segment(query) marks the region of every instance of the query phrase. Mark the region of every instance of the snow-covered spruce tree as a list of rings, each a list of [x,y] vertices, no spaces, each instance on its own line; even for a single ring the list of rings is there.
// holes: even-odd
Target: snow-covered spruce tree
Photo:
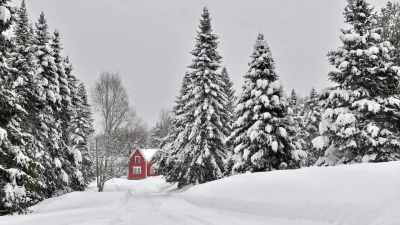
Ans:
[[[35,188],[36,184],[36,171],[35,154],[34,150],[30,145],[31,136],[24,130],[22,125],[23,119],[28,112],[20,105],[24,102],[19,90],[17,91],[23,83],[23,78],[13,70],[9,64],[10,60],[10,53],[17,49],[12,44],[8,36],[10,27],[15,18],[15,10],[10,8],[7,0],[1,0],[0,3],[0,88],[0,215],[14,213],[25,213],[27,207],[37,202],[40,198],[37,193]]]
[[[302,117],[302,129],[300,132],[301,137],[304,141],[303,149],[305,149],[308,153],[307,161],[306,162],[306,166],[311,166],[315,164],[319,157],[323,155],[320,150],[315,149],[312,145],[312,140],[320,135],[318,127],[321,121],[322,109],[319,103],[319,96],[313,87],[309,96],[305,103],[304,107],[301,113]]]
[[[35,37],[36,53],[38,69],[37,74],[43,86],[42,105],[41,104],[42,109],[39,116],[43,121],[40,127],[38,127],[39,135],[39,139],[43,144],[46,155],[42,157],[42,164],[45,168],[46,185],[47,185],[45,196],[49,197],[65,192],[69,182],[69,176],[63,169],[63,160],[65,162],[62,145],[62,135],[61,120],[59,114],[62,105],[61,104],[62,98],[60,95],[60,88],[58,74],[58,69],[54,59],[50,45],[50,36],[48,32],[48,26],[43,12],[42,12],[37,23],[35,25]]]
[[[221,57],[217,51],[218,43],[218,36],[213,33],[211,27],[211,19],[207,8],[203,8],[203,13],[201,17],[196,46],[192,53],[194,57],[192,64],[189,66],[192,80],[193,87],[188,94],[183,107],[184,114],[180,116],[187,118],[186,128],[178,135],[178,139],[182,139],[174,147],[171,156],[176,158],[173,166],[166,176],[167,181],[177,183],[180,188],[189,184],[199,184],[218,179],[221,177],[224,171],[224,162],[226,155],[225,147],[223,142],[229,132],[228,121],[229,117],[226,109],[227,97],[223,91],[224,83],[220,75],[217,70],[220,66]]]
[[[36,129],[34,122],[34,115],[37,110],[37,105],[40,100],[39,92],[41,91],[40,84],[38,84],[36,73],[35,55],[34,54],[35,50],[33,45],[34,39],[33,41],[34,36],[30,32],[30,27],[29,20],[26,8],[25,1],[22,1],[21,6],[16,13],[16,22],[14,30],[14,36],[12,40],[15,47],[11,50],[8,63],[14,80],[20,79],[18,87],[15,87],[15,91],[21,95],[22,99],[21,106],[24,108],[29,109],[28,118],[26,120],[31,121],[24,125],[29,127],[28,133],[34,134],[34,130]]]
[[[380,28],[376,26],[377,21],[374,17],[373,10],[365,0],[349,0],[344,13],[345,20],[352,28],[342,31],[341,40],[344,44],[336,50],[328,53],[330,63],[338,69],[329,73],[329,79],[338,84],[330,93],[324,104],[325,109],[319,129],[323,135],[313,140],[315,147],[327,147],[324,157],[320,158],[316,164],[323,165],[329,165],[365,162],[380,162],[397,160],[400,158],[399,151],[400,147],[399,118],[400,103],[399,94],[399,76],[400,72],[398,67],[393,66],[392,56],[393,48],[389,41],[381,41]]]
[[[300,111],[299,103],[298,98],[298,97],[294,89],[293,88],[289,99],[289,104],[295,115],[296,114]]]
[[[235,116],[235,109],[237,98],[235,94],[235,90],[233,86],[233,82],[232,82],[228,72],[226,66],[224,66],[221,71],[222,80],[224,81],[224,86],[225,84],[224,91],[225,93],[228,101],[226,106],[229,118],[228,116],[228,121],[229,133],[231,133],[233,128],[233,125],[236,119]],[[233,152],[233,146],[231,142],[225,142],[225,143],[227,150],[227,155],[225,164],[225,172],[224,176],[229,175],[233,165],[233,158],[232,160]]]
[[[229,119],[230,126],[232,126],[235,114],[234,110],[236,103],[237,98],[235,94],[235,90],[233,86],[233,82],[231,80],[228,72],[226,67],[225,65],[222,69],[221,73],[222,79],[225,85],[224,90],[225,94],[227,97],[228,102],[227,103],[227,109],[229,114],[228,114],[230,118]]]
[[[94,176],[92,168],[93,164],[92,159],[90,153],[89,138],[94,132],[92,115],[89,103],[88,102],[86,90],[84,84],[80,83],[77,89],[77,93],[73,96],[74,108],[76,109],[76,113],[71,122],[69,129],[69,138],[72,145],[70,151],[76,154],[72,154],[73,157],[70,159],[73,164],[75,170],[71,182],[71,187],[73,190],[77,190],[81,191],[93,180]]]
[[[289,104],[289,106],[293,112],[292,118],[293,117],[295,123],[296,129],[297,130],[301,129],[301,125],[302,117],[301,113],[304,106],[304,105],[301,100],[296,93],[294,89],[292,89],[292,91],[289,100],[288,98]]]
[[[20,131],[11,134],[15,140],[20,141],[24,146],[19,148],[18,156],[25,156],[25,161],[17,160],[16,167],[23,171],[30,178],[24,180],[20,179],[20,184],[24,185],[27,201],[24,207],[27,207],[36,203],[44,197],[41,191],[46,187],[41,185],[44,181],[43,172],[43,167],[39,162],[38,158],[40,157],[41,149],[42,144],[36,139],[36,135],[39,118],[36,116],[39,111],[38,105],[41,100],[40,94],[41,86],[37,80],[34,60],[35,58],[33,44],[33,36],[29,31],[30,27],[25,2],[23,1],[20,8],[16,13],[16,23],[14,29],[14,35],[12,40],[14,47],[11,51],[9,57],[8,64],[10,68],[10,73],[12,74],[13,84],[11,88],[19,97],[18,103],[26,112],[18,115],[14,120],[12,127],[16,128],[19,127]],[[8,136],[12,139],[10,135]]]
[[[55,112],[55,119],[59,121],[60,125],[59,130],[60,137],[59,144],[59,155],[58,159],[60,160],[62,169],[68,176],[68,187],[72,188],[70,190],[66,185],[58,190],[60,194],[68,192],[72,189],[73,190],[79,190],[76,186],[80,186],[73,181],[75,174],[80,174],[79,168],[81,161],[80,152],[73,148],[69,142],[68,135],[68,125],[70,124],[71,120],[75,113],[75,110],[72,106],[71,99],[71,95],[68,83],[68,76],[65,74],[64,61],[65,60],[61,55],[62,48],[61,43],[61,39],[59,31],[55,30],[53,34],[50,38],[49,44],[56,68],[58,87],[59,94],[61,99],[61,104],[60,109]]]
[[[287,132],[292,120],[290,114],[292,110],[288,108],[288,104],[286,96],[278,79],[278,76],[275,71],[275,64],[269,47],[264,39],[264,35],[260,33],[257,38],[249,64],[250,68],[244,77],[245,81],[236,109],[238,118],[235,124],[234,130],[228,139],[232,141],[235,145],[234,154],[234,163],[232,171],[233,175],[237,173],[267,171],[282,169],[300,168],[299,155],[304,156],[303,152],[297,149]]]
[[[70,105],[66,115],[62,117],[63,139],[66,139],[68,154],[68,163],[73,171],[69,171],[69,186],[72,190],[79,191],[83,190],[87,183],[90,179],[85,179],[83,171],[83,152],[80,151],[80,147],[86,145],[83,143],[86,137],[82,129],[81,129],[84,124],[85,119],[81,114],[83,110],[83,103],[82,94],[79,93],[80,84],[79,81],[72,72],[73,69],[68,57],[67,57],[62,60],[65,74],[65,79],[67,80],[70,100]],[[64,100],[62,106],[63,108],[67,108],[68,102]]]
[[[184,106],[189,93],[192,88],[192,84],[191,79],[192,74],[186,71],[185,73],[178,96],[177,96],[174,107],[172,109],[172,118],[171,125],[168,131],[168,135],[161,140],[160,147],[162,151],[157,158],[156,164],[158,171],[162,174],[168,174],[172,167],[177,156],[170,157],[175,145],[181,142],[185,142],[188,140],[182,138],[178,139],[178,135],[185,130],[186,124],[191,118],[187,116],[184,116]]]
[[[86,185],[87,185],[92,181],[95,176],[93,172],[93,158],[90,152],[90,139],[94,134],[93,120],[91,108],[89,104],[86,89],[82,82],[79,88],[79,95],[82,100],[82,106],[81,110],[83,110],[78,114],[81,114],[83,118],[82,125],[83,135],[84,133],[83,141],[80,142],[78,148],[82,155],[82,171],[84,180]]]
[[[68,78],[65,69],[65,59],[61,55],[62,48],[61,43],[61,39],[59,31],[55,30],[53,35],[51,38],[51,42],[50,44],[55,65],[57,68],[56,72],[58,76],[59,89],[59,93],[61,98],[61,109],[59,113],[59,117],[61,120],[61,127],[63,132],[62,139],[63,145],[68,145],[67,136],[67,128],[72,116],[74,116],[74,110],[72,106],[71,99],[71,95],[70,86],[68,83]]]
[[[59,189],[59,193],[68,192],[71,190],[83,190],[82,186],[85,186],[80,170],[81,164],[81,153],[69,141],[69,126],[73,117],[76,115],[76,111],[71,102],[71,93],[65,68],[65,58],[61,56],[62,47],[60,34],[58,30],[55,30],[50,42],[51,52],[54,59],[54,63],[57,69],[56,68],[59,90],[59,94],[61,98],[61,106],[60,110],[56,112],[56,119],[58,119],[60,123],[59,129],[61,129],[60,136],[61,134],[59,147],[60,149],[59,154],[61,155],[58,157],[62,164],[61,168],[69,177],[68,188],[64,187]]]
[[[307,151],[309,150],[304,148],[306,145],[304,140],[301,134],[303,132],[304,128],[302,122],[303,118],[302,113],[301,113],[304,106],[302,99],[297,95],[294,89],[293,88],[289,99],[289,106],[292,111],[292,115],[293,121],[291,126],[289,126],[287,131],[288,133],[292,138],[292,142],[296,145],[296,149],[303,149]],[[302,166],[306,165],[303,163],[301,163],[301,167]]]

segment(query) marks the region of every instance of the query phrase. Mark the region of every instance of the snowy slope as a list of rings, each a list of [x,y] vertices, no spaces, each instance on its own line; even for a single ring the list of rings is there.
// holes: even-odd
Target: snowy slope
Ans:
[[[8,216],[0,217],[0,225],[39,225],[84,224],[94,224],[101,225],[110,224],[111,219],[116,216],[116,210],[126,198],[127,193],[121,192],[108,193],[86,192],[76,192],[46,200],[31,208],[34,212],[28,215],[12,216]]]
[[[296,219],[305,219],[318,222],[326,222],[334,224],[369,225],[400,225],[400,162],[378,164],[362,164],[347,166],[328,167],[324,168],[314,167],[291,171],[278,171],[267,173],[258,173],[238,175],[202,185],[195,186],[181,194],[188,202],[202,206],[219,208],[269,217]]]
[[[287,225],[400,225],[400,162],[393,163],[367,164],[321,168],[307,168],[299,170],[237,175],[217,181],[191,187],[186,190],[177,190],[175,185],[169,184],[159,177],[154,177],[139,181],[134,181],[122,179],[115,179],[106,183],[105,192],[101,193],[96,192],[94,184],[90,186],[86,192],[76,192],[46,200],[31,208],[34,213],[27,215],[0,217],[0,225],[65,225],[69,224],[80,225],[117,225],[121,224],[130,225],[160,224],[165,225],[181,224],[198,225],[202,224],[217,225],[257,225],[262,224]]]

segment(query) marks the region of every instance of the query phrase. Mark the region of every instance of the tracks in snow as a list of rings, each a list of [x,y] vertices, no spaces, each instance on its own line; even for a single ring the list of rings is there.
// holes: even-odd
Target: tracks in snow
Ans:
[[[273,218],[269,218],[241,213],[224,210],[216,208],[210,208],[194,205],[175,195],[165,192],[136,193],[132,190],[128,190],[125,199],[119,207],[115,218],[110,225],[152,225],[156,224],[169,225],[244,225],[242,224],[251,225],[271,224],[278,225],[311,225],[322,224],[309,221],[296,221],[287,219]]]

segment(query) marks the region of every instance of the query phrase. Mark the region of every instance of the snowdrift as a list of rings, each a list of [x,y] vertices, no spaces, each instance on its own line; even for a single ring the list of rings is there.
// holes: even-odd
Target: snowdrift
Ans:
[[[300,219],[324,223],[360,225],[400,225],[400,162],[390,162],[392,163],[366,164],[320,168],[314,167],[297,170],[291,170],[237,175],[216,181],[192,187],[183,193],[178,194],[188,202],[201,206],[212,207],[244,213],[268,217],[283,218],[296,220]]]
[[[85,192],[75,192],[46,200],[30,208],[33,214],[0,217],[0,225],[74,225],[145,224],[259,224],[294,225],[400,225],[400,161],[391,163],[367,164],[321,168],[306,168],[298,170],[292,170],[238,175],[200,185],[178,190],[176,186],[165,182],[161,177],[153,177],[143,180],[137,180],[115,179],[107,182],[103,193],[96,192],[95,184],[90,185]],[[156,222],[149,222],[149,218]]]
[[[94,192],[74,192],[45,200],[30,208],[33,212],[33,214],[8,216],[0,217],[0,224],[3,225],[61,225],[73,224],[91,224],[102,225],[111,224],[113,218],[116,213],[116,209],[124,202],[127,197],[128,192],[106,192],[102,193]]]

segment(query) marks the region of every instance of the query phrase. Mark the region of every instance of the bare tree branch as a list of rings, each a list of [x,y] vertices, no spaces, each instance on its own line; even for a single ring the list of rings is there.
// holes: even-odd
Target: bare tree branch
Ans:
[[[131,149],[131,145],[134,141],[131,134],[140,127],[141,121],[137,116],[135,111],[130,105],[128,95],[125,88],[123,87],[121,79],[118,73],[102,72],[91,93],[94,108],[101,114],[102,134],[98,137],[99,141],[99,164],[98,187],[99,191],[103,191],[104,183],[109,179],[121,173],[121,170],[126,170],[126,165],[128,161],[129,153]]]

